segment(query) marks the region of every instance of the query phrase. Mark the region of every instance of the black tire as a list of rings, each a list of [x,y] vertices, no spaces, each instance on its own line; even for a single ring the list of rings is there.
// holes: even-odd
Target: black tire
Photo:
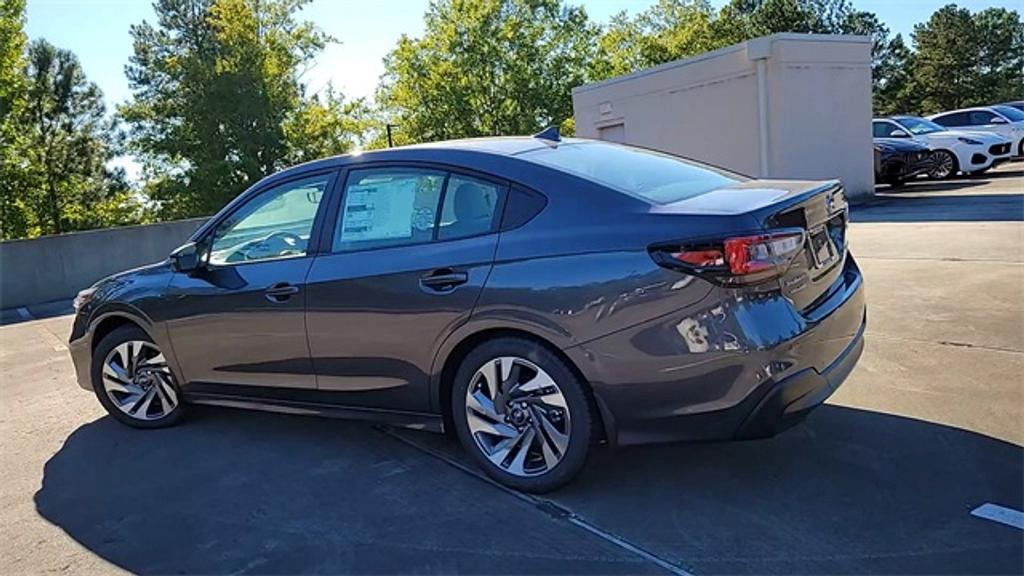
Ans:
[[[504,337],[484,342],[469,353],[463,360],[456,374],[451,396],[453,420],[457,435],[464,448],[481,469],[491,478],[508,487],[525,492],[540,493],[551,491],[567,484],[578,474],[585,464],[595,437],[593,405],[584,384],[560,357],[541,344],[524,338]],[[529,361],[548,374],[560,390],[569,413],[567,448],[558,463],[537,476],[523,476],[510,473],[489,460],[471,433],[467,413],[467,392],[475,374],[488,362],[500,357],[517,357]]]
[[[951,161],[952,169],[946,174],[942,175],[937,173],[938,168],[934,169],[928,173],[929,177],[933,179],[949,179],[953,178],[959,173],[960,169],[956,156],[947,150],[938,150],[933,153],[933,158],[937,165],[943,162],[946,157]]]
[[[94,349],[91,365],[91,379],[94,391],[99,401],[113,418],[124,424],[135,428],[146,429],[164,428],[175,424],[182,418],[184,411],[184,403],[179,389],[172,376],[171,383],[177,394],[177,403],[175,407],[162,417],[150,420],[142,420],[131,416],[122,411],[113,401],[103,384],[103,368],[105,360],[112,350],[125,342],[136,341],[141,341],[156,345],[146,332],[137,326],[133,325],[125,325],[115,329],[104,337]]]

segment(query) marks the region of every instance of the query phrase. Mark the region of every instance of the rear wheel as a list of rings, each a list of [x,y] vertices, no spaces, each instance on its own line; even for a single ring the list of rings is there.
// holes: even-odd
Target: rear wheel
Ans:
[[[466,450],[489,476],[509,487],[530,492],[547,492],[568,483],[584,465],[593,438],[593,418],[586,390],[574,373],[558,356],[535,342],[518,338],[501,338],[484,343],[467,355],[457,372],[452,394],[453,419],[458,437]]]
[[[157,428],[171,425],[178,421],[182,414],[181,395],[163,354],[149,336],[138,326],[123,326],[116,329],[102,339],[94,351],[92,361],[92,383],[97,397],[109,414],[122,423],[139,428]]]
[[[928,173],[931,178],[936,179],[944,179],[951,178],[956,175],[959,169],[957,159],[951,152],[944,150],[938,150],[933,153],[933,156],[935,165]]]

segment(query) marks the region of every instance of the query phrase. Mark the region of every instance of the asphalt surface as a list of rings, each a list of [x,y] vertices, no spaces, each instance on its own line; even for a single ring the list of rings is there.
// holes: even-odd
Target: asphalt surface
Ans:
[[[1024,510],[1024,165],[1017,162],[984,177],[948,183],[911,185],[854,211],[851,246],[866,276],[869,305],[868,348],[849,382],[805,423],[772,440],[634,448],[595,458],[577,483],[541,499],[512,494],[477,477],[453,442],[441,436],[376,428],[365,424],[220,409],[194,409],[181,427],[149,432],[130,430],[107,418],[93,396],[75,386],[65,343],[71,320],[61,314],[65,304],[5,313],[0,335],[0,573],[396,573],[1021,573],[1024,569],[1024,530],[970,515],[984,503]]]

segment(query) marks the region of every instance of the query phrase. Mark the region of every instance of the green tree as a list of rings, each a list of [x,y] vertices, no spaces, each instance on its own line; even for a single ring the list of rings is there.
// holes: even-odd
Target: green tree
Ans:
[[[913,71],[915,67],[914,53],[905,44],[901,35],[896,35],[888,44],[884,53],[873,68],[874,89],[873,94],[873,107],[876,115],[886,115],[904,113],[920,113],[920,95],[913,85]]]
[[[980,75],[978,59],[980,39],[971,12],[951,4],[938,9],[928,21],[914,27],[913,37],[916,49],[913,89],[923,96],[921,104],[924,110],[937,111],[959,108],[979,101],[979,83]]]
[[[59,233],[120,223],[132,210],[123,211],[123,205],[132,203],[122,174],[109,171],[105,166],[114,154],[111,138],[112,128],[106,116],[101,91],[87,80],[76,56],[69,51],[57,48],[45,40],[35,40],[29,46],[26,73],[27,85],[25,103],[22,112],[24,170],[22,195],[31,211],[33,229],[28,230],[30,235]]]
[[[23,196],[23,164],[21,151],[23,130],[20,125],[21,115],[25,101],[24,55],[25,35],[23,30],[25,5],[24,0],[6,0],[0,3],[0,239],[16,238],[28,235],[28,211]]]
[[[978,45],[979,53],[977,62],[979,73],[979,102],[988,104],[1010,100],[1017,100],[1024,97],[1024,28],[1019,13],[1005,8],[988,8],[974,15],[974,22],[979,41]]]
[[[624,11],[615,15],[600,37],[598,43],[598,51],[592,67],[592,75],[597,79],[613,77],[704,52],[728,45],[728,41],[720,37],[713,28],[715,12],[706,0],[659,0],[659,2],[631,19]]]
[[[492,135],[528,134],[554,123],[560,123],[572,117],[571,88],[586,82],[596,31],[581,8],[565,6],[560,0],[436,0],[425,15],[425,34],[420,38],[403,37],[385,59],[385,71],[377,97],[389,121],[400,125],[396,135],[399,143]]]
[[[346,102],[343,96],[329,87],[324,94],[306,99],[283,126],[285,139],[289,147],[288,156],[290,162],[302,162],[333,155],[360,147],[364,144],[367,134],[377,125],[372,110],[365,100],[361,99]]]
[[[128,145],[142,162],[147,179],[145,193],[159,205],[163,217],[198,216],[213,213],[254,182],[294,162],[322,154],[345,152],[350,143],[337,132],[348,125],[327,115],[346,112],[337,95],[330,95],[325,104],[306,96],[299,76],[331,39],[311,23],[296,21],[296,13],[307,0],[157,0],[154,6],[157,17],[156,25],[145,22],[131,28],[135,48],[127,72],[134,98],[119,110],[128,126]]]

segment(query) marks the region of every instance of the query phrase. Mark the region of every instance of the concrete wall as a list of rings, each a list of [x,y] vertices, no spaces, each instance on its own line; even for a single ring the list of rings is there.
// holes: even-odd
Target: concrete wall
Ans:
[[[619,141],[671,152],[759,177],[810,179],[841,178],[850,197],[867,196],[873,192],[873,157],[871,131],[870,39],[866,37],[795,34],[777,34],[572,90],[577,135]]]
[[[147,225],[80,232],[23,240],[0,242],[0,309],[26,306],[74,297],[78,291],[113,273],[165,259],[172,250],[182,244],[206,219],[202,218]]]

